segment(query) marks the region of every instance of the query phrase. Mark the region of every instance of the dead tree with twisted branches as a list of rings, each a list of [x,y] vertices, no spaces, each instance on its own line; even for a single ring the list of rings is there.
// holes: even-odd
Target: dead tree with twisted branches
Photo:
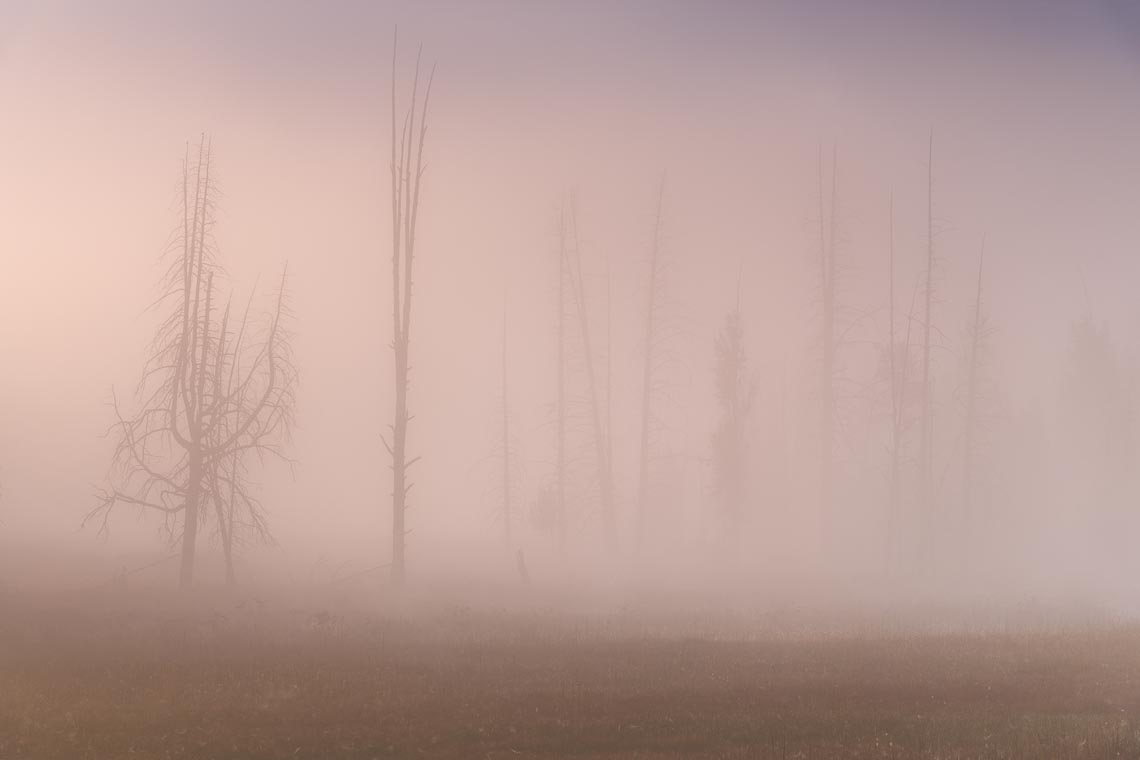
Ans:
[[[133,506],[163,515],[165,534],[181,549],[180,585],[185,588],[192,584],[197,539],[213,505],[227,563],[227,579],[233,580],[233,548],[245,537],[270,538],[264,508],[252,493],[247,468],[249,456],[284,458],[283,448],[293,417],[296,374],[289,344],[284,273],[273,311],[257,324],[250,319],[248,304],[240,320],[231,320],[230,302],[221,305],[215,282],[225,276],[217,260],[213,233],[216,189],[211,176],[211,147],[204,137],[193,160],[188,149],[183,168],[180,225],[174,238],[158,304],[169,309],[157,332],[137,388],[138,411],[127,417],[114,395],[116,445],[106,488],[99,491],[97,503],[83,521],[99,520],[101,532],[106,532],[110,515],[119,506]]]

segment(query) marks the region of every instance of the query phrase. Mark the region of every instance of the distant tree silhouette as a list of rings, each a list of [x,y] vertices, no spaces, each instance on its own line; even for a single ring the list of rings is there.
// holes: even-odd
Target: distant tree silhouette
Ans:
[[[889,212],[888,247],[888,322],[887,341],[880,359],[879,375],[886,378],[890,414],[888,492],[886,544],[888,569],[894,570],[901,549],[904,521],[901,512],[902,476],[901,472],[904,455],[905,435],[914,422],[914,416],[910,409],[916,398],[912,391],[914,358],[912,351],[912,339],[915,303],[918,292],[917,282],[912,292],[910,306],[906,316],[906,328],[900,341],[898,334],[897,300],[895,291],[894,201],[892,195]]]
[[[831,173],[830,204],[826,203],[823,160],[821,149],[818,164],[819,239],[820,249],[820,294],[822,310],[821,340],[820,443],[820,513],[821,524],[829,539],[834,522],[833,503],[835,462],[836,394],[836,305],[837,189],[836,185],[837,153],[833,147]]]
[[[923,336],[921,350],[920,433],[918,463],[919,471],[918,523],[919,533],[918,551],[920,556],[927,554],[932,545],[934,498],[934,416],[932,364],[932,342],[934,337],[933,306],[935,299],[935,270],[937,261],[935,251],[933,211],[933,132],[931,132],[928,153],[927,251],[925,273],[925,286],[923,290],[924,306],[922,324]]]
[[[101,531],[106,531],[110,514],[117,506],[130,505],[163,514],[165,530],[181,552],[180,585],[187,588],[193,580],[196,540],[213,503],[226,558],[228,580],[233,581],[233,549],[245,533],[268,540],[269,534],[263,507],[251,491],[244,460],[249,455],[283,457],[282,445],[292,421],[296,372],[292,363],[286,320],[284,273],[273,311],[258,324],[250,320],[248,304],[239,322],[231,319],[231,307],[220,303],[216,282],[222,275],[213,240],[215,189],[211,176],[211,147],[204,137],[192,162],[188,150],[183,169],[181,225],[172,245],[173,253],[158,304],[169,309],[158,329],[137,390],[139,409],[133,416],[124,416],[116,395],[114,402],[116,444],[107,486],[99,492],[98,502],[84,520],[101,520]]]
[[[597,479],[601,501],[603,530],[611,545],[615,535],[615,515],[613,477],[609,452],[608,431],[603,423],[604,412],[599,393],[582,267],[576,208],[572,203],[569,223],[573,241],[571,245],[564,246],[567,275],[573,302],[578,319],[584,359],[591,426],[593,433],[593,445],[597,462]]]
[[[423,161],[429,103],[435,70],[433,65],[421,102],[419,95],[421,51],[417,55],[409,105],[403,116],[401,128],[397,129],[397,40],[394,35],[391,80],[391,153],[390,158],[391,188],[393,348],[395,376],[395,403],[394,420],[390,427],[392,439],[382,438],[391,457],[393,478],[392,503],[392,540],[391,577],[394,584],[401,585],[405,579],[408,495],[413,483],[408,478],[408,470],[420,457],[407,458],[407,439],[410,416],[408,406],[409,375],[411,367],[409,359],[413,271],[422,179],[426,168]],[[417,124],[417,106],[420,110]]]
[[[1079,490],[1074,496],[1082,513],[1104,516],[1108,531],[1118,516],[1112,513],[1125,509],[1131,510],[1131,495],[1123,491],[1135,471],[1137,448],[1137,382],[1121,358],[1106,324],[1098,324],[1088,312],[1072,326],[1061,408],[1066,440],[1069,445],[1066,470],[1072,473]]]
[[[723,326],[714,343],[716,400],[720,408],[720,418],[711,443],[714,493],[720,508],[720,526],[728,540],[733,540],[740,530],[746,493],[747,475],[745,450],[747,426],[756,392],[757,385],[748,367],[748,360],[743,341],[738,292],[736,306],[728,315]]]
[[[512,434],[508,356],[508,319],[506,298],[504,298],[502,321],[502,332],[499,418],[500,426],[500,439],[497,453],[500,459],[501,469],[499,475],[500,503],[499,516],[502,520],[504,546],[509,550],[512,545],[514,528],[519,516],[516,505],[517,497],[516,483],[522,474],[520,461]]]
[[[992,329],[983,302],[983,281],[985,246],[983,241],[978,267],[976,289],[972,316],[968,329],[967,381],[965,385],[962,475],[962,499],[959,532],[963,548],[968,550],[972,532],[975,471],[983,419],[983,404],[985,397],[983,373],[985,369]]]
[[[661,318],[663,277],[661,255],[661,239],[665,184],[663,178],[658,188],[652,238],[649,256],[645,316],[644,351],[642,370],[642,401],[640,425],[640,443],[637,506],[637,538],[640,543],[644,537],[650,480],[651,432],[654,418],[653,399],[658,383],[659,364],[662,352],[663,331]]]
[[[553,497],[552,522],[560,550],[565,549],[567,530],[567,469],[568,465],[567,442],[567,338],[566,311],[568,269],[567,242],[567,226],[565,209],[561,208],[558,219],[557,280],[557,365],[556,416],[556,480]],[[546,503],[540,499],[540,504]]]

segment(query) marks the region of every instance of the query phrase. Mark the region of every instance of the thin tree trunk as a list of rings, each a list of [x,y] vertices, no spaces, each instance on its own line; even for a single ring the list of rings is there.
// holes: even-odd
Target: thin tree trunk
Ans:
[[[183,533],[181,545],[180,588],[187,589],[192,585],[201,496],[202,460],[200,451],[193,450],[189,452],[188,475],[189,480],[184,505],[184,514]]]
[[[416,121],[421,55],[417,54],[410,104],[401,130],[397,149],[396,114],[396,69],[397,47],[393,42],[391,114],[391,177],[393,341],[396,394],[391,446],[384,441],[393,460],[391,578],[395,585],[403,585],[406,569],[406,529],[407,496],[412,484],[408,478],[408,469],[419,458],[407,459],[407,435],[410,416],[408,409],[410,329],[414,258],[421,184],[424,169],[423,156],[427,125],[427,113],[434,76],[434,66],[429,76],[418,125]]]
[[[218,496],[220,489],[220,485],[215,476],[213,485],[215,508],[215,515],[219,525],[219,532],[222,546],[226,580],[227,587],[233,588],[236,584],[236,578],[233,563],[233,534],[234,530],[233,519],[234,511],[232,499],[234,495],[231,488],[231,500],[225,504]],[[233,459],[237,459],[236,452]]]
[[[892,569],[897,549],[899,512],[900,422],[902,403],[897,366],[895,299],[894,207],[892,194],[890,201],[889,222],[888,267],[888,342],[891,404],[891,460],[890,464],[887,539],[887,559],[888,569]],[[904,355],[903,359],[907,362],[908,358]]]
[[[910,380],[910,351],[915,309],[920,280],[915,283],[907,316],[907,327],[901,349],[902,366],[898,367],[899,353],[896,344],[896,312],[894,278],[894,244],[893,195],[890,210],[889,277],[890,325],[889,329],[892,418],[891,423],[891,455],[888,527],[888,545],[892,569],[900,558],[905,531],[901,511],[901,485],[902,441],[906,418],[907,387]]]
[[[661,223],[664,188],[664,179],[659,186],[650,259],[644,340],[645,352],[642,379],[642,404],[641,415],[637,531],[637,536],[639,544],[644,538],[645,523],[648,499],[650,447],[650,424],[651,426],[654,355],[656,328],[657,293],[659,273],[658,268]]]
[[[556,474],[557,485],[556,524],[557,536],[560,549],[565,549],[566,537],[566,407],[565,288],[567,273],[566,258],[566,230],[565,209],[560,211],[559,224],[557,340],[557,398],[556,403],[557,451]]]
[[[572,208],[572,222],[574,237],[572,282],[582,336],[586,365],[587,379],[595,444],[602,509],[603,526],[608,540],[613,541],[615,529],[615,519],[613,501],[612,476],[607,463],[605,435],[602,426],[602,420],[585,298],[583,278],[582,274],[576,213]]]
[[[391,78],[391,186],[393,346],[396,369],[395,375],[396,391],[395,416],[393,423],[393,444],[390,448],[393,476],[392,505],[392,581],[397,584],[402,583],[404,575],[404,552],[405,530],[404,526],[405,488],[404,448],[406,428],[406,374],[401,368],[407,364],[402,340],[400,291],[402,250],[401,239],[403,212],[402,177],[403,143],[397,159],[396,116],[396,96],[397,44],[394,36]]]
[[[190,424],[190,447],[188,451],[188,482],[184,509],[180,585],[185,590],[192,585],[202,492],[202,481],[205,474],[204,467],[206,441],[203,437],[205,406],[204,398],[209,357],[208,358],[213,286],[213,272],[207,276],[204,310],[197,340],[191,342],[193,368],[195,373],[194,394],[195,403],[193,411],[187,414]],[[201,277],[199,273],[196,287],[195,302],[199,299],[201,291]],[[201,347],[199,356],[197,349],[199,343]]]
[[[511,544],[511,520],[510,455],[509,422],[507,360],[507,319],[506,302],[504,297],[504,303],[502,325],[502,354],[501,371],[502,393],[502,431],[503,465],[502,478],[503,502],[504,540],[508,550]]]
[[[606,346],[604,430],[605,430],[605,470],[609,473],[612,482],[613,464],[613,435],[612,412],[612,302],[610,262],[607,255],[606,268]]]
[[[237,501],[239,494],[238,487],[241,452],[235,449],[230,458],[230,481],[229,496],[224,502],[219,498],[223,483],[215,482],[214,486],[218,517],[223,546],[227,587],[232,588],[237,586],[234,562],[234,547],[236,530],[235,519]],[[250,305],[248,302],[232,350],[232,358],[226,383],[225,394],[230,395],[234,393],[235,381],[240,375],[240,359],[248,318]],[[221,375],[220,370],[215,380],[220,389]],[[223,351],[219,350],[219,359],[224,361]],[[224,328],[222,334],[224,339],[226,332]],[[254,296],[251,292],[250,303]]]
[[[920,555],[929,552],[933,523],[933,405],[931,375],[931,346],[933,287],[933,276],[935,260],[933,232],[933,203],[932,199],[933,171],[933,132],[931,132],[928,153],[928,208],[926,285],[924,293],[923,344],[922,359],[922,399],[919,460],[920,518]]]
[[[226,579],[226,585],[232,588],[236,586],[236,575],[234,565],[233,551],[235,528],[234,520],[235,514],[235,503],[237,496],[237,484],[239,461],[239,454],[236,450],[232,455],[231,468],[231,482],[230,497],[228,501],[225,519],[219,521],[225,528],[223,535],[223,545],[225,561]]]
[[[833,497],[835,414],[835,334],[836,200],[836,166],[837,152],[833,149],[831,188],[831,205],[828,226],[829,235],[824,233],[824,194],[822,156],[819,171],[821,270],[821,283],[823,303],[822,351],[822,391],[820,483],[821,515],[828,544],[834,531]]]
[[[405,559],[406,537],[405,517],[406,513],[406,497],[408,489],[406,473],[406,442],[408,415],[407,406],[407,367],[408,363],[406,347],[397,343],[396,358],[396,378],[397,386],[392,453],[393,486],[392,581],[397,585],[401,585],[405,577]]]
[[[964,438],[963,479],[963,500],[960,531],[964,550],[968,550],[972,513],[972,493],[976,422],[976,412],[978,389],[978,373],[980,357],[982,302],[983,270],[985,246],[983,241],[979,261],[970,350]]]

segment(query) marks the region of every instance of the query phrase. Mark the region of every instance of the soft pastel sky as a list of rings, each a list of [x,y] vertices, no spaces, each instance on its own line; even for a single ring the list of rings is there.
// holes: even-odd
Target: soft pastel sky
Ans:
[[[391,407],[387,279],[387,128],[392,29],[399,24],[404,75],[421,40],[426,59],[437,63],[417,286],[412,447],[423,454],[413,518],[415,541],[437,546],[488,539],[494,529],[481,460],[493,449],[500,309],[507,293],[518,421],[531,491],[548,467],[553,371],[552,253],[558,200],[572,191],[579,203],[589,287],[600,310],[607,260],[614,282],[615,403],[636,409],[642,279],[656,182],[667,176],[667,246],[675,261],[683,365],[675,446],[700,457],[713,416],[708,368],[712,340],[741,271],[749,339],[769,397],[786,377],[795,386],[809,365],[818,146],[837,144],[847,297],[862,310],[881,312],[888,198],[895,193],[901,290],[923,267],[927,137],[935,133],[935,196],[949,370],[982,235],[989,250],[991,309],[1005,341],[1001,363],[1017,411],[1046,413],[1071,320],[1089,307],[1129,349],[1137,345],[1140,219],[1140,9],[1125,0],[659,2],[401,2],[0,0],[0,394],[0,546],[32,543],[112,555],[154,547],[153,525],[124,515],[107,545],[75,531],[106,466],[110,388],[130,392],[152,328],[159,255],[174,221],[175,188],[185,142],[212,134],[223,198],[217,236],[237,293],[271,281],[289,261],[302,386],[295,444],[297,475],[265,474],[283,551],[307,558],[337,552],[362,559],[387,553],[386,466],[379,437]],[[620,466],[635,457],[632,417],[617,421]],[[628,503],[634,479],[622,477],[618,488]],[[859,339],[886,328],[873,317]]]

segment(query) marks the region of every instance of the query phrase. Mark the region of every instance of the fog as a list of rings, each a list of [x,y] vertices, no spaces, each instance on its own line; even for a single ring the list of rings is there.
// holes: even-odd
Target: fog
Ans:
[[[409,504],[405,586],[460,589],[570,588],[607,597],[621,590],[787,596],[804,587],[845,598],[922,592],[951,600],[1077,599],[1131,612],[1140,598],[1137,414],[1140,148],[1140,14],[1125,2],[624,2],[620,3],[424,2],[0,2],[0,578],[8,589],[96,588],[128,569],[132,584],[175,589],[178,548],[153,510],[119,503],[101,534],[98,520],[81,525],[113,475],[115,393],[125,415],[140,409],[134,391],[167,308],[160,299],[170,237],[180,229],[183,161],[207,134],[216,189],[213,234],[225,297],[271,312],[284,267],[296,387],[294,426],[282,448],[292,462],[251,459],[249,475],[274,541],[242,544],[235,563],[238,583],[300,589],[343,580],[364,591],[388,586],[392,553],[392,467],[384,442],[394,418],[391,182],[393,31],[398,28],[396,83],[402,120],[421,41],[425,70],[434,63],[415,251],[410,345]],[[725,497],[715,341],[737,307],[746,365],[734,496]],[[543,515],[557,480],[560,223],[576,222],[582,303],[563,293],[566,413],[565,540]],[[890,254],[893,206],[895,344],[910,330],[910,383],[901,392],[896,518],[891,536]],[[647,486],[639,498],[649,272],[661,193]],[[930,330],[929,483],[923,485],[920,366],[929,228],[935,257]],[[221,586],[224,568],[216,522],[206,518],[197,537],[195,584]],[[825,345],[834,345],[830,500],[822,484]],[[504,335],[510,448],[511,538],[503,528],[502,362]],[[614,528],[607,528],[592,413],[598,412],[612,464]],[[825,339],[826,297],[820,281],[821,228],[834,249],[833,339]],[[969,405],[971,340],[983,244],[982,312],[987,328]],[[590,404],[590,363],[600,405]]]

